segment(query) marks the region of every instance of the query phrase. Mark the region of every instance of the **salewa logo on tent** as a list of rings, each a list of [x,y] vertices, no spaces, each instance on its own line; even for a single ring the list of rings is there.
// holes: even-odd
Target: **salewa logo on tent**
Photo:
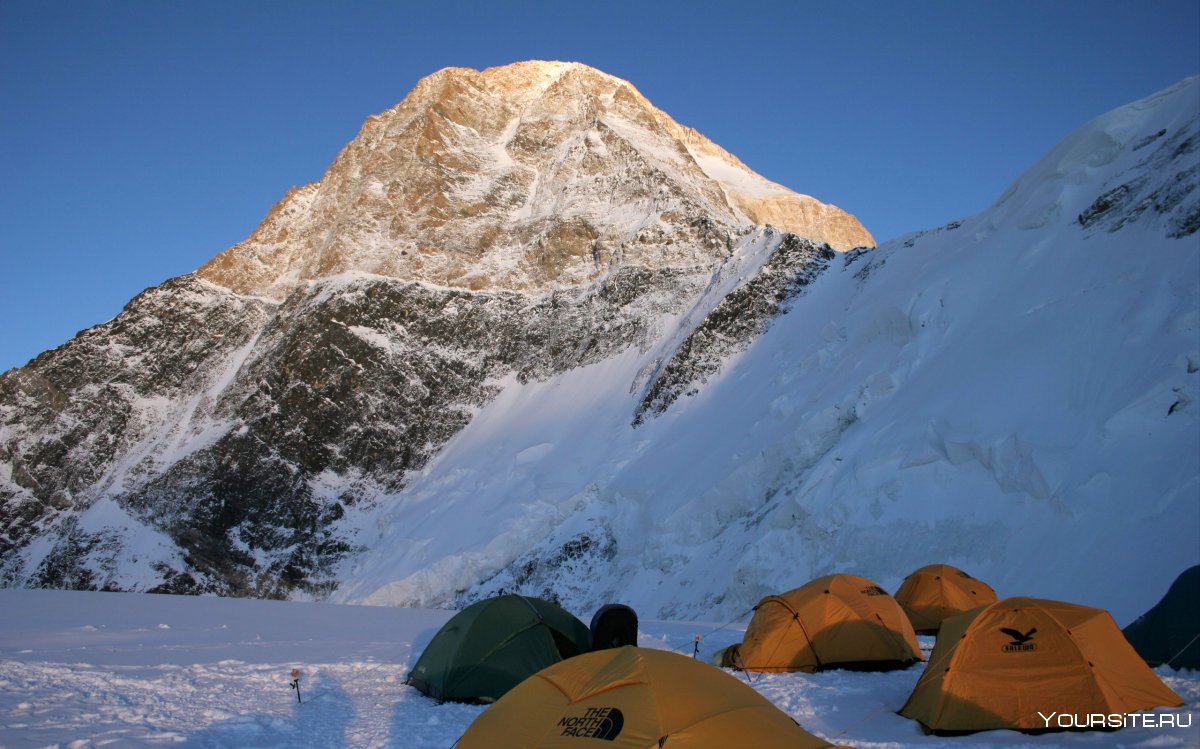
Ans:
[[[586,738],[592,738],[611,741],[615,740],[622,730],[624,722],[622,712],[618,708],[604,707],[598,708],[588,708],[583,716],[565,716],[559,721],[558,726],[563,728],[561,735]]]
[[[1031,641],[1034,635],[1037,631],[1036,627],[1024,633],[1012,628],[1000,628],[1000,632],[1012,638],[1011,642],[1003,646],[1002,651],[1007,653],[1014,652],[1029,652],[1037,649],[1037,644]]]
[[[888,595],[886,591],[880,587],[872,585],[864,588],[860,591],[863,595],[872,596]]]

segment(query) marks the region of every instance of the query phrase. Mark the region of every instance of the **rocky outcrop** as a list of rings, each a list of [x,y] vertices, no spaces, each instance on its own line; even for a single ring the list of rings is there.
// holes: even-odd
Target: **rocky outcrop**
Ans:
[[[835,253],[826,245],[818,245],[793,235],[787,235],[753,278],[724,296],[673,352],[669,360],[655,372],[634,415],[633,425],[640,425],[648,418],[664,412],[682,395],[697,392],[730,355],[744,349],[766,330],[771,320],[818,275],[827,268]]]
[[[1200,231],[1200,198],[1195,191],[1200,178],[1200,166],[1188,157],[1200,147],[1200,138],[1196,134],[1196,124],[1200,118],[1196,115],[1187,127],[1168,133],[1165,128],[1140,140],[1131,150],[1147,154],[1130,169],[1118,176],[1116,185],[1102,194],[1077,217],[1078,223],[1087,230],[1103,229],[1111,233],[1137,220],[1144,214],[1160,217],[1166,236],[1173,238],[1183,238]]]

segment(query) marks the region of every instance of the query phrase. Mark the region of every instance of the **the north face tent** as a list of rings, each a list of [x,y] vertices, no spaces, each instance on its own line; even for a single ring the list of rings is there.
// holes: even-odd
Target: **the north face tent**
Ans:
[[[907,667],[923,658],[911,624],[900,606],[887,592],[871,581],[857,576],[840,574],[816,579],[797,589],[759,601],[745,634],[744,641],[718,654],[721,665],[752,671],[815,671],[836,668],[863,670],[884,670]]]
[[[599,650],[627,645],[637,645],[638,619],[634,609],[622,604],[606,604],[597,610],[590,623],[591,650]]]
[[[1011,598],[944,620],[926,670],[899,714],[921,722],[930,731],[951,733],[1001,729],[1042,731],[1093,725],[1089,716],[1107,716],[1182,704],[1181,698],[1163,684],[1136,653],[1106,611],[1062,602],[1027,598]]]
[[[491,702],[497,700],[516,684],[545,667],[588,650],[589,638],[587,627],[573,615],[548,601],[517,595],[504,595],[477,602],[459,612],[440,629],[423,652],[406,682],[439,701]]]
[[[1168,665],[1176,669],[1186,668],[1200,670],[1200,565],[1185,570],[1173,583],[1162,600],[1125,629],[1124,634],[1133,647],[1151,666]]]
[[[579,749],[592,746],[619,749],[731,749],[817,749],[831,744],[804,731],[795,721],[750,687],[726,673],[688,657],[666,651],[627,646],[583,655],[549,667],[526,680],[478,716],[458,743],[456,749]]]
[[[997,595],[990,586],[954,566],[943,564],[935,564],[922,567],[906,577],[894,597],[905,611],[915,631],[919,634],[936,633],[943,619],[998,601]]]

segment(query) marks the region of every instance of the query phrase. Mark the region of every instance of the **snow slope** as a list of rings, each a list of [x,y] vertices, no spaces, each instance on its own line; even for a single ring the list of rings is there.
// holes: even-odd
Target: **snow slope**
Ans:
[[[1195,231],[1200,225],[1200,79],[1195,78],[1083,125],[1028,171],[993,206],[974,217],[834,261],[750,346],[729,351],[719,370],[660,415],[635,428],[632,416],[668,350],[635,351],[540,382],[511,382],[360,532],[358,540],[371,550],[344,571],[336,601],[427,606],[461,602],[502,589],[556,596],[580,611],[617,598],[654,617],[728,619],[743,613],[761,597],[833,571],[862,574],[893,590],[909,571],[931,562],[951,562],[990,582],[1000,594],[1057,598],[1108,609],[1124,625],[1154,603],[1179,571],[1200,561],[1200,248]],[[664,341],[682,340],[696,319],[666,320]]]
[[[7,749],[113,747],[354,747],[358,749],[449,749],[483,707],[451,704],[440,705],[402,684],[407,671],[435,632],[453,613],[446,611],[138,594],[0,590],[0,745]],[[811,732],[859,747],[941,746],[998,747],[1194,747],[1200,739],[1200,674],[1158,670],[1165,682],[1185,699],[1187,707],[1154,714],[1175,714],[1192,729],[1137,727],[1110,733],[1061,733],[1036,736],[998,730],[961,738],[924,737],[916,723],[895,714],[922,672],[920,667],[889,673],[772,674],[755,677],[752,685]],[[691,653],[693,634],[704,633],[700,655],[706,658],[740,637],[745,622],[719,629],[720,624],[643,621],[640,645]],[[290,687],[291,669],[300,668],[301,704]],[[921,638],[927,653],[933,638]]]

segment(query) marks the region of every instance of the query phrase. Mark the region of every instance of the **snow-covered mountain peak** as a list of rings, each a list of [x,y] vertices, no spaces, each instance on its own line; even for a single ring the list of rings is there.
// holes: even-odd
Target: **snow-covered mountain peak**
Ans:
[[[1200,196],[1193,192],[1200,166],[1200,76],[1193,76],[1167,89],[1104,114],[1076,129],[1017,179],[987,213],[989,227],[1010,225],[1027,231],[1055,223],[1076,221],[1087,228],[1101,227],[1111,231],[1140,216],[1160,226],[1171,237],[1187,236],[1200,228]]]
[[[710,267],[725,258],[735,238],[753,224],[770,224],[843,250],[875,244],[871,236],[850,214],[766,180],[699,133],[676,123],[625,81],[579,63],[533,61],[486,69],[446,68],[424,78],[400,104],[367,120],[359,135],[339,155],[320,182],[289,192],[248,239],[224,252],[200,269],[200,277],[239,292],[282,298],[299,282],[354,271],[470,289],[534,290],[596,279],[620,267],[687,268]]]

